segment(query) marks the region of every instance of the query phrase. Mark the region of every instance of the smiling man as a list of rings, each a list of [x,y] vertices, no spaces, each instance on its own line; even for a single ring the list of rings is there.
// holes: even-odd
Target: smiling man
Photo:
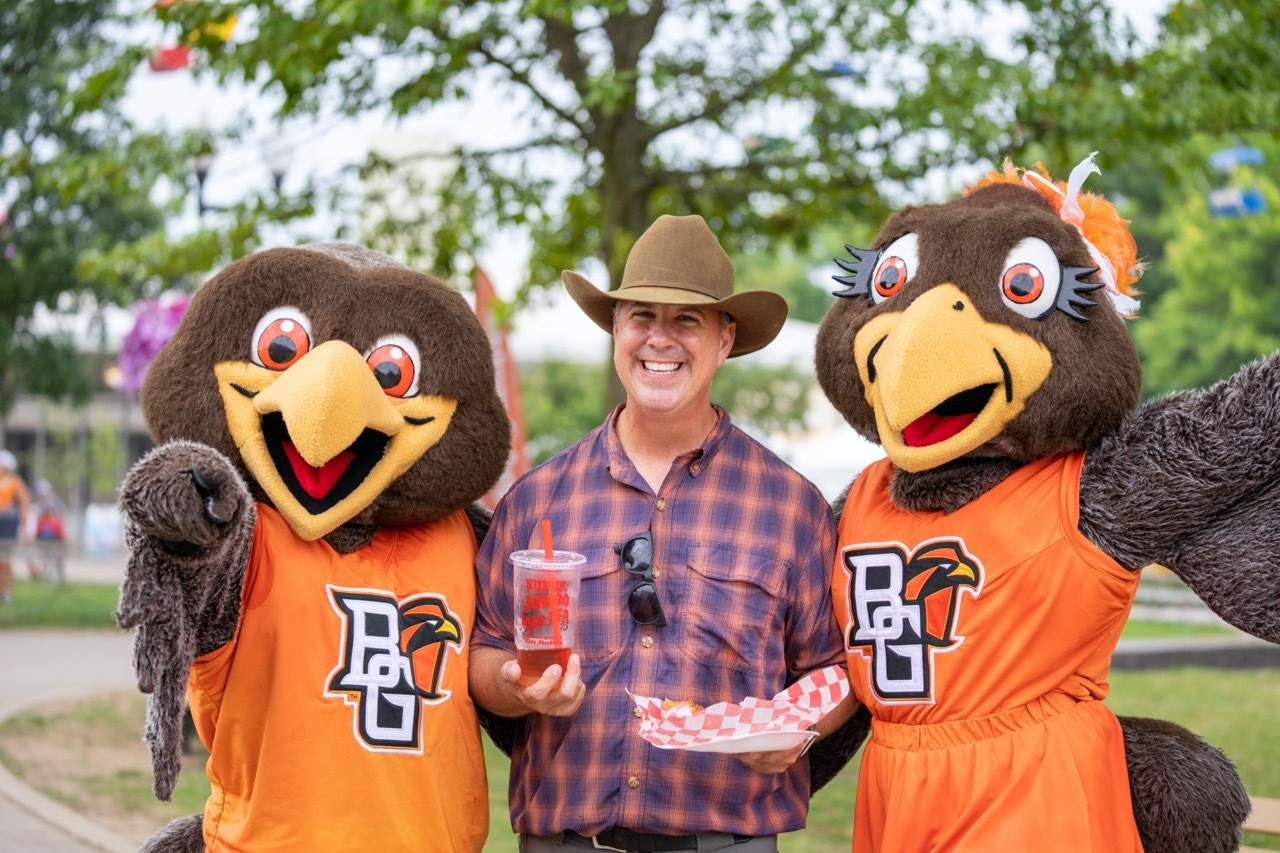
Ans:
[[[628,692],[709,704],[774,695],[810,672],[840,661],[843,647],[825,591],[834,545],[832,515],[818,489],[730,423],[729,415],[711,402],[711,379],[728,358],[758,350],[774,339],[787,316],[783,298],[764,290],[733,294],[733,266],[701,216],[663,216],[634,244],[619,289],[606,293],[572,271],[563,274],[568,291],[590,318],[615,337],[614,364],[627,398],[596,431],[518,481],[500,504],[477,560],[481,588],[470,668],[473,698],[494,713],[524,719],[513,749],[510,792],[511,820],[526,853],[567,849],[777,851],[776,834],[804,826],[809,798],[808,768],[800,746],[777,752],[726,755],[654,748],[641,738]],[[558,546],[586,554],[575,649],[564,668],[553,664],[532,686],[522,687],[514,650],[511,551],[541,546],[541,518],[551,519]],[[851,701],[819,723],[820,732],[834,730],[851,711]]]

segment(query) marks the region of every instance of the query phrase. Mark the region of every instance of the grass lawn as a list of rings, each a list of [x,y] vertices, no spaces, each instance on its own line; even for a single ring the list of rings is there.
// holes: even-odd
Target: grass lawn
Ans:
[[[166,806],[152,799],[146,751],[141,741],[143,698],[127,692],[17,716],[0,726],[0,761],[25,780],[122,835],[139,841],[171,818],[199,811],[209,789],[203,775],[203,756],[189,756],[172,803]],[[1160,717],[1186,725],[1224,750],[1236,763],[1251,794],[1280,798],[1280,732],[1274,724],[1274,708],[1280,706],[1280,670],[1230,671],[1188,668],[1163,671],[1113,674],[1113,692],[1108,704],[1120,714]],[[857,759],[814,798],[808,829],[782,837],[781,848],[788,853],[836,853],[849,850]],[[490,837],[484,853],[515,853],[517,846],[510,829],[506,800],[509,763],[486,741],[491,821]],[[1280,841],[1251,836],[1245,843],[1280,850]]]
[[[1127,623],[1122,636],[1127,639],[1154,639],[1190,637],[1228,637],[1238,633],[1234,628],[1220,624],[1192,624],[1162,621],[1130,619]]]
[[[117,628],[112,615],[118,605],[119,591],[116,586],[104,584],[70,583],[59,585],[46,581],[34,581],[27,579],[17,579],[14,586],[12,602],[0,604],[0,628],[68,627],[83,628]]]

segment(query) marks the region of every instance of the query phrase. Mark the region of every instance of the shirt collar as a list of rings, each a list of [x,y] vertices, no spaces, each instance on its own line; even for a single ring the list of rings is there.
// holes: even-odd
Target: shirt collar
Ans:
[[[615,480],[641,488],[648,488],[622,446],[617,430],[617,419],[625,406],[625,402],[616,407],[605,422],[604,443],[606,466]],[[673,467],[688,466],[689,475],[696,477],[704,471],[710,460],[724,443],[731,429],[730,415],[723,408],[713,403],[712,407],[718,417],[715,424],[699,447],[676,458],[673,463]]]

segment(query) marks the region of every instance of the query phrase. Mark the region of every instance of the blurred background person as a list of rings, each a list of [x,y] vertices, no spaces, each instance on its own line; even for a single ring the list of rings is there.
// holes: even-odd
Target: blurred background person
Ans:
[[[7,603],[12,599],[13,577],[13,553],[18,543],[27,541],[28,533],[27,525],[30,509],[30,501],[27,487],[18,473],[16,457],[9,450],[0,450],[0,603]]]
[[[30,571],[33,579],[51,579],[58,583],[64,582],[65,534],[64,506],[47,479],[39,479],[33,487],[31,497],[32,514],[35,518],[35,550],[30,561]]]

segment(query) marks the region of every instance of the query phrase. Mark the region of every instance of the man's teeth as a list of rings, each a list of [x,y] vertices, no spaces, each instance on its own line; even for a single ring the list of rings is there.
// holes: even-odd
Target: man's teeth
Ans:
[[[662,372],[666,373],[673,372],[679,368],[679,363],[665,363],[645,361],[642,363],[646,370],[657,372]]]

